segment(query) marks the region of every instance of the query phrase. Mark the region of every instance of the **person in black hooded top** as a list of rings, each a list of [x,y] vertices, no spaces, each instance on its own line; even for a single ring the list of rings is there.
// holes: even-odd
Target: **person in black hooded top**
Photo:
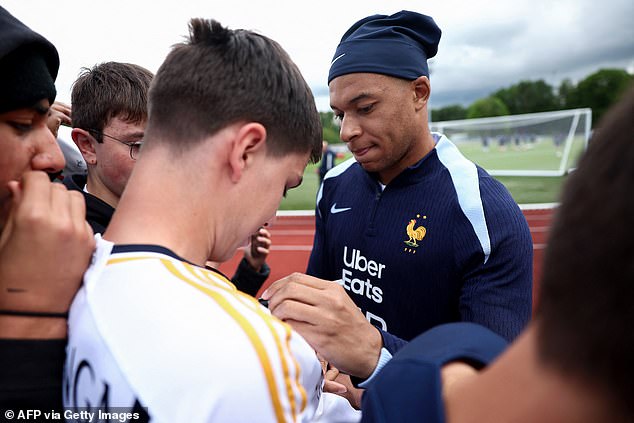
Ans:
[[[85,221],[85,206],[81,195],[49,180],[49,175],[58,173],[64,166],[64,158],[47,123],[56,94],[54,82],[59,68],[58,53],[52,44],[0,7],[0,130],[0,409],[50,409],[62,407],[62,365],[65,355],[66,319],[69,305],[81,281],[81,276],[88,265],[94,246],[93,234]]]

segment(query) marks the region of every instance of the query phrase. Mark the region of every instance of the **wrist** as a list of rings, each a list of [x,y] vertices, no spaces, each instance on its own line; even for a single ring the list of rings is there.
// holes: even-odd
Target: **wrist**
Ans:
[[[351,378],[355,387],[362,388],[367,388],[370,384],[374,378],[381,370],[392,358],[392,354],[384,347],[380,350],[380,356],[377,364],[375,368],[370,376],[364,379],[356,378]]]
[[[65,338],[67,334],[67,321],[65,318],[51,317],[27,316],[8,315],[0,314],[0,339],[58,339]]]
[[[376,368],[381,354],[381,350],[383,347],[383,342],[382,337],[378,329],[370,325],[372,331],[368,333],[367,353],[363,355],[366,359],[361,363],[362,367],[360,367],[359,372],[356,376],[361,379],[366,379],[372,375]]]
[[[0,315],[6,314],[39,317],[67,317],[74,294],[65,298],[66,294],[61,295],[51,293],[37,292],[33,290],[10,292],[6,289],[7,293],[0,296]]]
[[[245,257],[246,264],[250,267],[250,269],[256,273],[260,273],[262,269],[262,263],[255,262],[255,260],[251,258],[247,257]]]

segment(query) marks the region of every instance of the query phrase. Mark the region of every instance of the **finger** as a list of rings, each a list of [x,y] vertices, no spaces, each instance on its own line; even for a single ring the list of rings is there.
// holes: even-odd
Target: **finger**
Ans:
[[[46,173],[41,171],[28,171],[23,174],[21,182],[22,189],[22,193],[19,204],[18,213],[24,210],[32,212],[42,210],[43,205],[45,207],[44,212],[48,212],[50,207],[50,191],[53,184]]]
[[[70,116],[65,114],[59,116],[60,118],[60,125],[69,126],[73,125],[72,124],[72,121]]]
[[[325,392],[337,394],[343,394],[347,392],[347,390],[346,386],[340,383],[330,380],[324,380],[323,392],[324,391]]]
[[[71,210],[70,197],[65,186],[59,183],[51,183],[50,196],[51,217],[64,224],[70,223],[71,219]]]
[[[59,101],[55,101],[51,107],[52,111],[53,110],[59,111],[65,114],[70,115],[71,110],[71,106],[65,103]]]
[[[327,380],[333,381],[338,377],[340,373],[338,369],[334,367],[330,366],[326,371],[324,377]]]
[[[263,298],[269,300],[269,305],[271,312],[279,305],[288,301],[301,303],[313,306],[320,303],[324,304],[324,299],[322,299],[323,291],[307,286],[290,282],[285,284],[278,289],[267,299],[263,292]]]
[[[259,235],[256,239],[256,241],[259,246],[263,246],[266,248],[270,247],[272,241],[268,238],[260,236]]]
[[[7,217],[6,221],[1,229],[0,238],[0,247],[4,246],[10,237],[12,233],[14,224],[14,219],[15,211],[21,201],[22,193],[22,188],[20,182],[14,180],[8,182],[7,185],[8,190],[11,196],[11,207]]]
[[[70,216],[75,227],[77,232],[80,233],[83,231],[86,232],[86,211],[85,200],[82,194],[76,191],[68,191],[69,200]],[[89,232],[90,237],[92,237],[92,229]],[[90,228],[90,225],[87,226]]]
[[[326,289],[331,282],[304,274],[296,272],[286,277],[272,283],[263,294],[263,298],[268,299],[285,286],[292,284],[302,285],[316,289],[323,290],[321,289]]]
[[[263,292],[261,297],[264,299],[268,300],[273,296],[287,283],[288,283],[289,277],[285,277],[283,278],[278,280],[270,284],[268,288]]]
[[[316,340],[317,337],[323,338],[334,334],[329,329],[326,322],[330,320],[325,311],[321,308],[291,300],[287,300],[273,309],[269,308],[272,315],[289,324],[303,336]],[[314,349],[321,352],[321,348],[316,348],[312,345]],[[331,357],[324,355],[327,360]]]
[[[257,249],[258,252],[263,255],[268,255],[269,253],[269,249],[261,246],[258,246]]]
[[[271,236],[270,232],[265,228],[263,227],[261,227],[258,232],[259,235],[266,238],[270,238]]]

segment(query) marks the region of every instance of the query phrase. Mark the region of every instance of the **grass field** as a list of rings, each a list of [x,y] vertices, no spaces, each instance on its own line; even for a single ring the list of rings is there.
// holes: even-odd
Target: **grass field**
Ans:
[[[488,152],[483,151],[482,146],[476,143],[471,143],[460,144],[459,147],[467,157],[487,169],[553,170],[558,169],[561,158],[551,141],[542,141],[535,144],[532,148],[521,150],[510,147],[500,152],[497,145],[491,145]],[[560,189],[566,177],[508,176],[496,176],[507,188],[517,203],[521,204],[544,203],[558,202]],[[317,171],[317,165],[309,165],[305,171],[302,185],[288,192],[287,196],[281,203],[280,210],[313,210],[319,183]],[[576,142],[572,146],[567,168],[573,167],[584,146],[582,141]],[[348,157],[336,161],[339,163]]]
[[[521,144],[520,148],[512,144],[500,148],[497,143],[493,143],[485,150],[479,142],[464,142],[456,144],[464,155],[487,170],[558,170],[560,166],[564,152],[564,146],[556,148],[551,138],[542,138],[533,143]],[[580,154],[585,148],[583,137],[576,137],[573,141],[565,168],[570,168],[574,166]]]

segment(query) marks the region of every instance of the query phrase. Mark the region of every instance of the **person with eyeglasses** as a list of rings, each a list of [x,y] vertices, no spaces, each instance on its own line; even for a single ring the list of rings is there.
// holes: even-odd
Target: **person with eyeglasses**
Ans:
[[[130,158],[135,161],[138,157],[142,143],[142,141],[125,141],[110,135],[104,133],[94,129],[87,129],[91,134],[96,135],[102,138],[106,137],[118,142],[128,147],[130,152]]]
[[[87,209],[87,220],[95,233],[103,233],[108,225],[129,178],[136,160],[139,156],[147,118],[147,94],[153,73],[142,67],[134,64],[115,62],[106,62],[84,69],[73,85],[71,97],[72,138],[79,149],[87,165],[87,175],[75,174],[65,178],[63,182],[68,188],[81,191],[85,197]]]

